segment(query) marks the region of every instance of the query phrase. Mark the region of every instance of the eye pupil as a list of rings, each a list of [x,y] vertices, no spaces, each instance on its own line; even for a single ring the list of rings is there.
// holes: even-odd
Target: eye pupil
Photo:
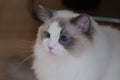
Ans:
[[[63,42],[67,42],[69,39],[67,36],[63,35],[60,37],[60,40]]]
[[[46,31],[45,30],[44,34],[46,38],[50,38],[50,34]]]

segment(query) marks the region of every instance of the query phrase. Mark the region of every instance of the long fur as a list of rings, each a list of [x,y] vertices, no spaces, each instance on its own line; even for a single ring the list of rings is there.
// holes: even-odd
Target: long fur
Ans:
[[[91,45],[84,43],[88,46],[87,49],[83,53],[81,52],[82,55],[80,56],[74,57],[70,55],[64,57],[52,56],[48,54],[44,50],[42,46],[40,44],[40,38],[37,38],[34,48],[34,57],[33,68],[37,77],[38,80],[77,80],[118,80],[120,79],[119,75],[120,71],[120,65],[119,61],[120,53],[120,32],[117,31],[117,30],[107,27],[109,28],[104,28],[102,27],[93,20],[91,18],[91,23],[95,30],[94,39],[91,43],[93,44]],[[76,16],[76,12],[75,14],[71,12],[68,11],[60,11],[55,15],[61,17],[66,16],[66,18]],[[80,53],[79,49],[72,54],[76,53]],[[38,30],[38,37],[40,36]],[[65,12],[65,14],[63,13]]]
[[[79,39],[78,43],[82,42],[80,43],[82,44],[75,44],[78,45],[73,47],[75,47],[74,50],[69,51],[61,46],[60,44],[54,41],[53,40],[53,44],[56,44],[60,46],[58,49],[60,48],[61,50],[57,52],[60,53],[60,51],[63,51],[62,54],[67,53],[65,52],[69,53],[61,56],[60,56],[56,54],[54,55],[49,54],[45,47],[42,43],[44,42],[45,43],[44,45],[50,44],[49,43],[50,40],[46,39],[41,39],[41,31],[43,27],[44,29],[42,30],[47,30],[55,33],[51,36],[56,36],[54,40],[59,38],[56,38],[60,32],[55,32],[55,30],[59,30],[58,31],[62,30],[62,27],[59,26],[57,20],[49,22],[51,21],[44,19],[45,20],[46,20],[44,24],[39,28],[36,41],[33,49],[34,53],[34,59],[33,63],[32,68],[34,71],[35,75],[34,76],[32,69],[31,71],[30,67],[26,67],[26,65],[23,65],[21,69],[20,66],[22,66],[17,64],[21,61],[19,60],[16,61],[16,60],[9,62],[8,71],[9,74],[16,80],[36,80],[37,77],[37,80],[120,80],[120,62],[119,64],[120,58],[120,33],[118,30],[114,29],[109,26],[104,26],[97,23],[91,18],[90,17],[91,25],[94,29],[94,32],[92,40],[89,40],[83,36],[78,38]],[[58,11],[54,14],[54,18],[58,17],[59,18],[63,18],[66,20],[68,20],[74,17],[76,17],[81,14],[74,13],[70,11],[64,10],[60,10],[62,11]],[[45,27],[49,25],[51,28]],[[80,47],[76,47],[78,46],[82,46]],[[43,41],[47,40],[46,41],[46,42]],[[80,48],[81,48],[83,49],[81,50]]]

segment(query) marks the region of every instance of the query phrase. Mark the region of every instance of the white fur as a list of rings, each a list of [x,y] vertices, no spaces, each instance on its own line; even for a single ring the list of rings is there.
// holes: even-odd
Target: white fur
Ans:
[[[73,11],[63,10],[59,10],[61,11],[57,11],[56,14],[57,17],[63,17],[67,19],[67,18],[71,19],[69,18],[75,17],[79,15],[80,15],[80,14],[72,12]],[[66,15],[67,15],[67,16],[66,17]]]
[[[85,51],[82,56],[74,57],[68,54],[67,56],[57,56],[49,55],[44,48],[39,43],[39,39],[37,39],[34,48],[34,57],[33,68],[34,70],[38,80],[120,80],[120,41],[120,32],[111,28],[103,28],[99,25],[93,21],[91,22],[95,23],[93,25],[96,31],[96,35],[95,33],[94,38],[93,44],[90,48]],[[52,40],[45,40],[46,45],[48,44],[53,46],[56,48],[57,48],[56,52],[53,51],[53,53],[58,54],[56,53],[63,54],[62,51],[66,53],[68,52],[55,40],[58,40],[58,34],[60,33],[61,29],[58,25],[58,22],[53,22],[50,26],[52,27],[48,30],[51,34],[51,39],[54,39]],[[69,16],[69,13],[68,14]],[[54,42],[51,42],[52,41]]]
[[[43,46],[47,49],[45,50],[49,52],[48,47],[49,46],[50,46],[54,48],[50,51],[53,53],[50,53],[50,54],[62,56],[68,54],[68,53],[64,48],[58,41],[59,41],[59,37],[60,35],[61,29],[58,22],[57,21],[53,21],[55,22],[51,23],[50,28],[49,27],[48,31],[50,34],[50,38],[45,38],[43,41]]]

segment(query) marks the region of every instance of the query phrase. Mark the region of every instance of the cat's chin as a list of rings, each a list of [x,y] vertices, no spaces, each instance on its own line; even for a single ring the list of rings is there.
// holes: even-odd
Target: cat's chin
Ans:
[[[69,54],[66,52],[47,52],[48,55],[53,56],[57,56],[55,57],[59,56],[57,57],[67,56]]]
[[[59,56],[57,57],[67,56],[64,54],[60,55],[60,54],[49,52],[47,53],[51,56],[57,56],[55,57]]]
[[[54,56],[58,56],[56,54],[52,52],[48,52],[49,55]]]

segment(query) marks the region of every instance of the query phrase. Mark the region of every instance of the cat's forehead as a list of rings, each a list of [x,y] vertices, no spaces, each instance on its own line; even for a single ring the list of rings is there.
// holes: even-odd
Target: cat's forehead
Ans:
[[[66,23],[69,21],[61,18],[54,18],[49,20],[48,20],[44,22],[44,24],[39,28],[42,28],[42,30],[48,30],[48,29],[53,27],[54,29],[55,27],[56,26],[62,28],[64,28],[66,24]]]
[[[73,25],[69,23],[71,22],[68,20],[60,19],[56,19],[52,21],[48,26],[49,27],[48,30],[50,33],[54,33],[52,32],[57,33],[57,32],[62,33],[68,31],[70,30],[68,29],[71,29]]]
[[[49,31],[47,30],[52,31],[57,31],[60,27],[62,31],[65,27],[67,27],[68,22],[69,24],[69,20],[66,20],[62,18],[55,18],[50,20],[49,20],[45,22],[44,23],[41,27],[40,25],[41,30],[44,31]]]
[[[57,21],[53,21],[50,25],[48,29],[48,32],[52,35],[54,35],[54,37],[60,36],[59,35],[62,29],[62,26],[61,28],[59,24],[61,24]]]

